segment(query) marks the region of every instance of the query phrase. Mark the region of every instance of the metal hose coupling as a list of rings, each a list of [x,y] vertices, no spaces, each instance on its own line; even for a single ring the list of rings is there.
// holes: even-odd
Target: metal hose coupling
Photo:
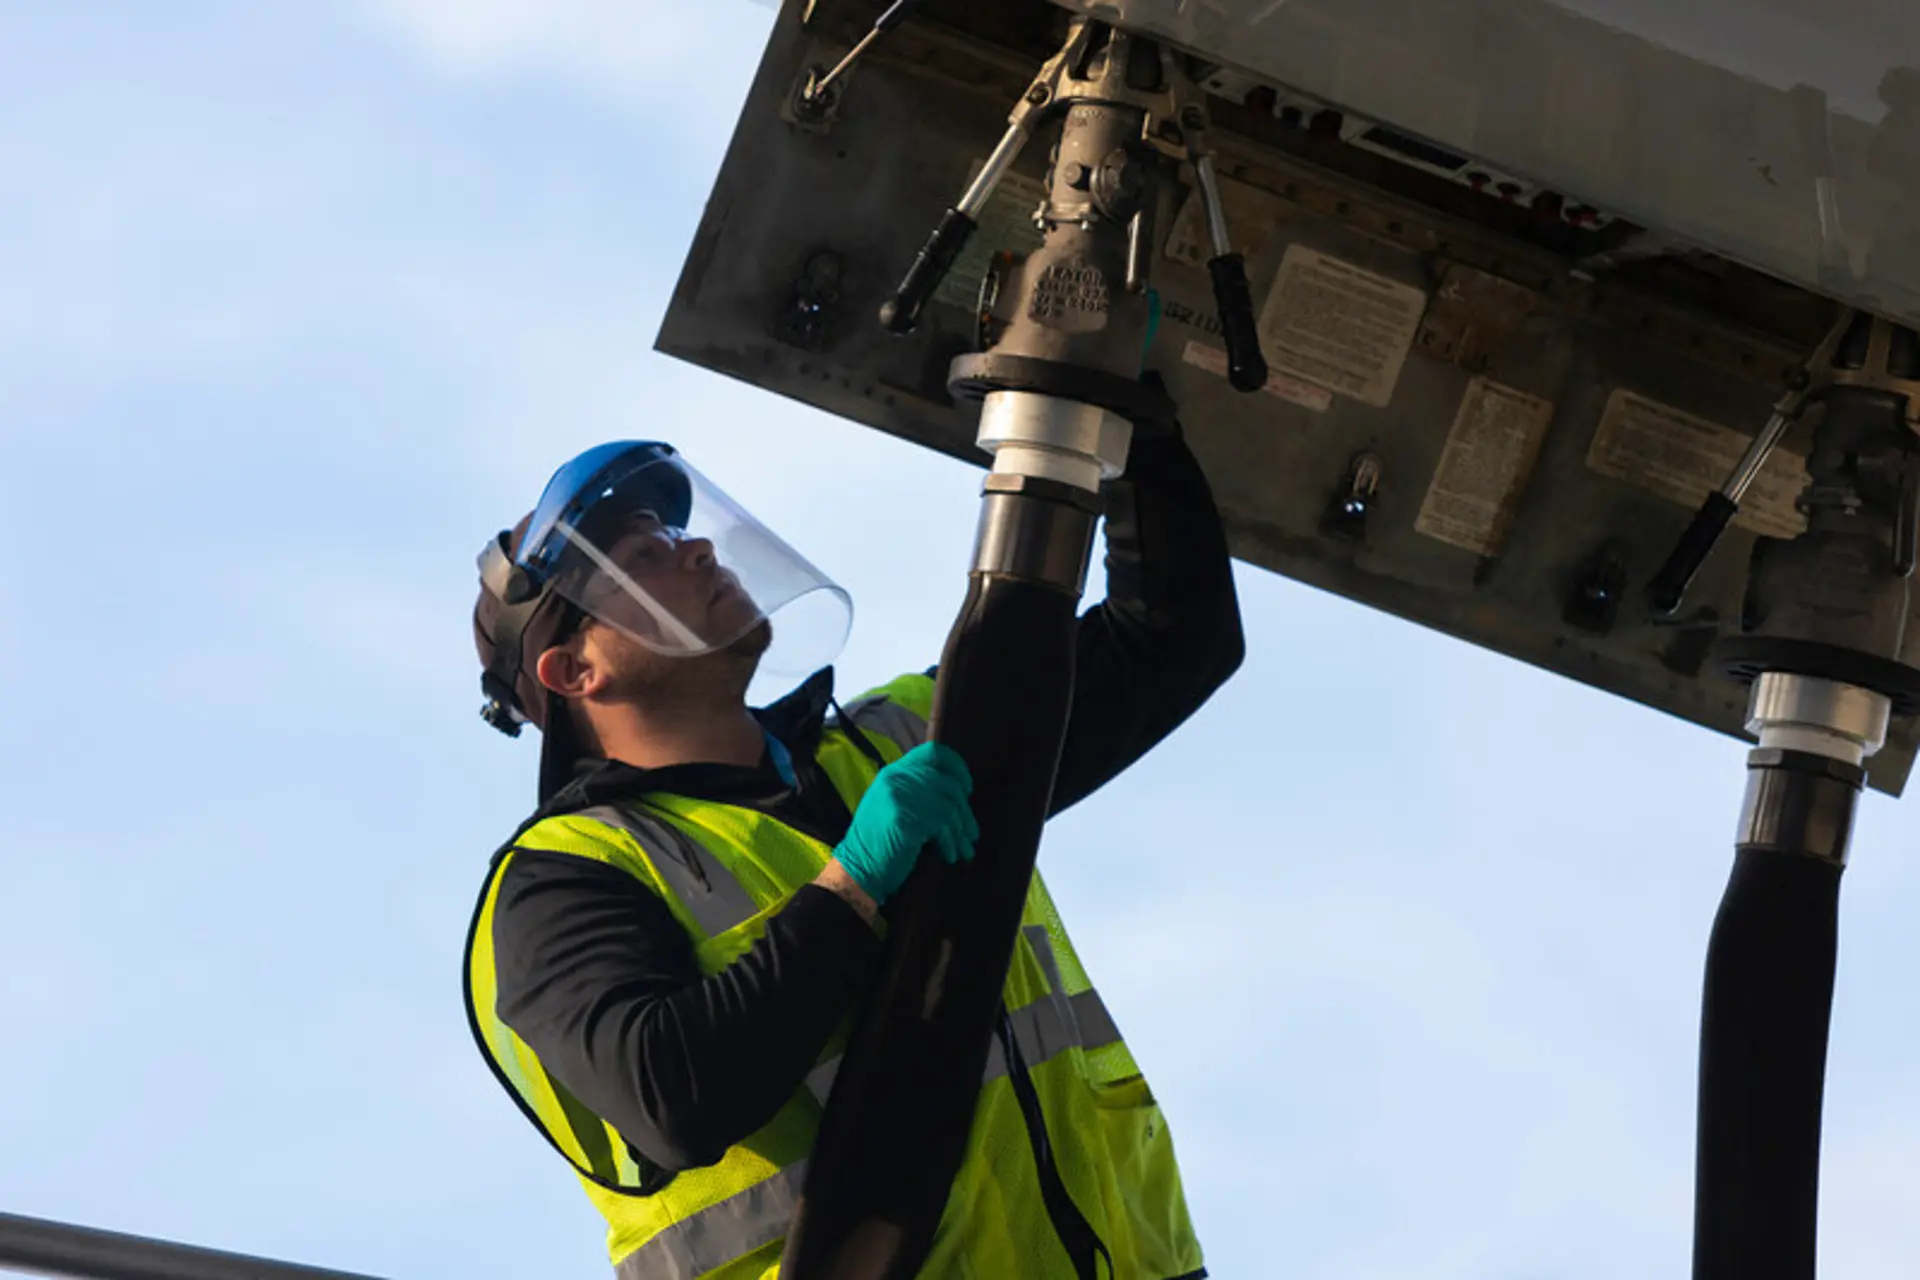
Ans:
[[[1796,751],[1823,756],[1857,767],[1880,750],[1886,741],[1892,705],[1889,697],[1859,687],[1830,680],[1780,672],[1764,672],[1755,680],[1750,695],[1747,729],[1758,737],[1760,749]]]
[[[1132,422],[1108,410],[1073,400],[1024,391],[994,391],[985,396],[976,443],[994,456],[993,473],[1060,482],[1092,493],[1124,471],[1132,437]]]
[[[1839,869],[1846,866],[1857,800],[1866,778],[1864,762],[1884,745],[1892,702],[1885,696],[1856,686],[1819,678],[1769,671],[1756,680],[1751,697],[1748,726],[1760,743],[1749,755],[1748,784],[1735,845],[1743,852],[1766,852],[1814,859]]]

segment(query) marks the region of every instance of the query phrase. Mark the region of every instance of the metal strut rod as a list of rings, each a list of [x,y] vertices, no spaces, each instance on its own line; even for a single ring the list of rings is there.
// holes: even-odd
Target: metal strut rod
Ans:
[[[1767,460],[1802,411],[1803,393],[1791,391],[1780,404],[1720,489],[1711,494],[1700,507],[1665,564],[1648,586],[1648,600],[1653,609],[1664,616],[1677,612],[1686,592],[1718,541],[1738,513],[1742,501]]]
[[[30,1274],[81,1280],[370,1280],[361,1276],[26,1217],[0,1214],[0,1269],[16,1268]]]
[[[838,63],[823,75],[810,76],[801,94],[802,104],[816,104],[832,87],[878,40],[903,22],[922,0],[896,0],[877,18],[874,26]]]

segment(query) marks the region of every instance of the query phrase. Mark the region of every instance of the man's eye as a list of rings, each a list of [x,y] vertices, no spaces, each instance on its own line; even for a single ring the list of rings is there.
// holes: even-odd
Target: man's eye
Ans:
[[[658,532],[637,536],[631,544],[631,554],[642,563],[654,563],[671,558],[674,544],[670,538]]]

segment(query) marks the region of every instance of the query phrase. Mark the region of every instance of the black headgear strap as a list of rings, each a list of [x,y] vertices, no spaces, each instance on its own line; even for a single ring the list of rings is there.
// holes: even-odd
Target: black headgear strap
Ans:
[[[481,564],[482,586],[502,603],[492,630],[493,655],[480,680],[486,701],[480,713],[489,725],[510,737],[518,737],[528,717],[520,706],[516,688],[521,666],[524,633],[547,595],[526,569],[515,563],[509,550],[511,531],[503,531],[483,550]]]

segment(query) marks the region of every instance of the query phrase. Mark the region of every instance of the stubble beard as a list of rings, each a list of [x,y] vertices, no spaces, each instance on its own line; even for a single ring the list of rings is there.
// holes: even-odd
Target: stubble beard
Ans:
[[[744,705],[746,692],[772,640],[771,624],[763,618],[735,641],[711,652],[691,657],[662,655],[635,644],[626,650],[612,675],[610,692],[645,706],[661,706],[692,703],[714,705],[735,700]]]

